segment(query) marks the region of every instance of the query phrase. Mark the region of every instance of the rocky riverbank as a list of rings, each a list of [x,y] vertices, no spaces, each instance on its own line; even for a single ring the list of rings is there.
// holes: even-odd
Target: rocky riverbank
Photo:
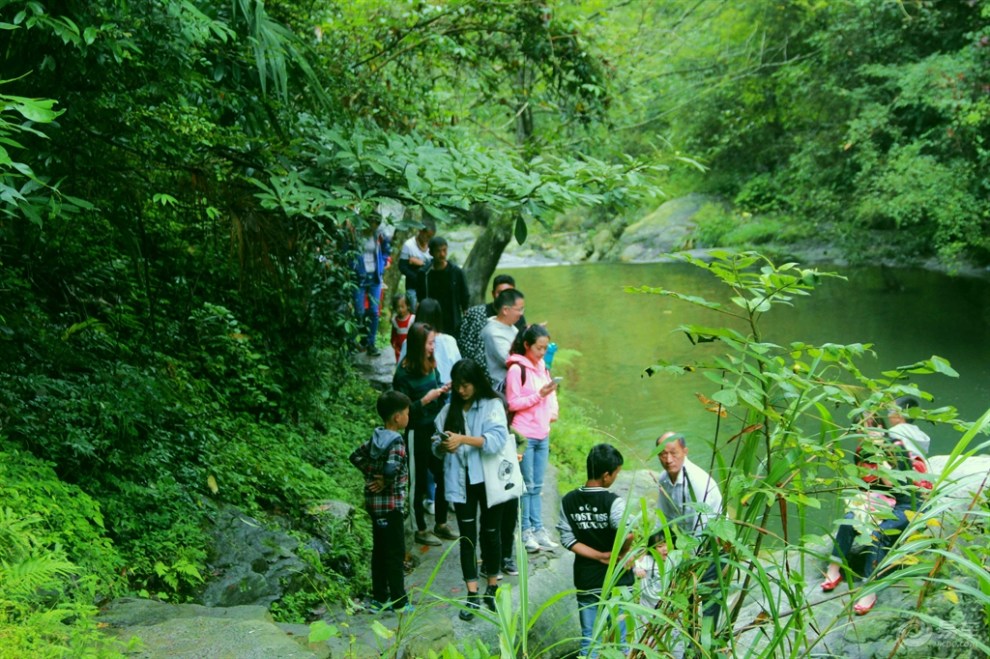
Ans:
[[[311,626],[274,623],[265,605],[210,607],[190,604],[178,605],[128,598],[115,601],[100,616],[105,628],[128,646],[127,656],[148,659],[170,659],[174,657],[268,659],[393,656],[413,659],[451,646],[461,648],[483,644],[491,653],[498,653],[502,639],[493,615],[485,610],[469,623],[456,616],[465,590],[460,575],[457,542],[435,547],[413,545],[409,539],[417,565],[405,580],[416,608],[410,614],[368,614],[359,602],[330,602],[321,616],[321,630],[333,633],[329,639],[310,641]],[[772,577],[776,573],[793,586],[794,572],[805,573],[808,609],[800,612],[804,623],[818,630],[803,652],[816,656],[844,657],[849,659],[945,657],[985,657],[964,640],[966,635],[984,642],[988,633],[980,604],[966,593],[979,591],[979,584],[955,579],[955,598],[936,592],[926,599],[919,615],[917,593],[907,584],[895,583],[884,591],[875,610],[865,617],[850,616],[852,594],[844,584],[834,593],[821,593],[818,584],[828,550],[824,539],[817,552],[769,556],[763,561],[771,582],[770,590],[741,593],[744,603],[736,624],[736,646],[758,657],[765,641],[761,628],[771,610],[790,616],[786,595]],[[513,621],[517,634],[527,634],[529,649],[543,649],[541,656],[562,657],[576,650],[579,630],[574,599],[570,594],[572,553],[559,549],[530,555],[520,561],[527,578],[505,576],[501,617]],[[963,508],[990,475],[990,456],[973,456],[956,472],[959,508]],[[622,472],[614,490],[636,501],[644,497],[649,506],[655,499],[656,473],[648,470]],[[558,508],[555,474],[549,470],[544,509],[551,524]],[[935,472],[945,465],[945,455],[931,458]]]
[[[552,228],[533,227],[525,244],[519,245],[513,240],[506,249],[499,263],[502,268],[533,267],[602,262],[648,263],[669,261],[671,253],[686,252],[702,258],[713,248],[696,246],[696,217],[704,205],[721,201],[707,195],[690,194],[663,203],[656,209],[630,224],[619,218],[604,222],[561,220]],[[831,265],[841,267],[855,263],[877,265],[893,268],[908,267],[947,272],[951,268],[934,257],[914,254],[895,249],[875,250],[853,255],[841,244],[828,238],[827,232],[808,232],[815,235],[785,242],[771,241],[753,247],[779,262],[794,261],[806,266]],[[452,258],[462,264],[481,229],[477,227],[465,227],[444,233],[450,242]],[[990,268],[962,262],[951,267],[952,273],[964,276],[990,278]],[[894,242],[896,232],[863,233],[862,245],[888,245]]]
[[[457,615],[466,592],[459,565],[459,548],[456,542],[437,547],[414,544],[411,529],[407,529],[407,543],[415,564],[405,579],[415,610],[401,615],[391,612],[373,614],[364,609],[364,602],[329,602],[320,617],[320,630],[329,632],[330,638],[310,641],[311,626],[275,623],[264,604],[268,593],[259,587],[260,604],[231,604],[248,600],[253,594],[237,589],[237,579],[256,568],[260,559],[254,557],[255,536],[244,528],[238,531],[246,548],[227,546],[227,555],[243,557],[247,565],[230,567],[231,578],[221,578],[207,592],[229,592],[234,599],[224,600],[229,606],[178,605],[134,598],[117,599],[100,614],[103,625],[129,648],[125,655],[145,659],[170,659],[181,656],[209,659],[267,659],[397,656],[411,659],[425,657],[449,646],[462,648],[480,643],[496,654],[501,643],[493,614],[483,609],[472,622],[461,621]],[[552,656],[563,656],[576,650],[579,629],[573,597],[560,598],[537,615],[535,609],[570,587],[573,555],[563,549],[527,554],[517,550],[517,561],[527,578],[505,575],[501,583],[506,607],[503,616],[530,610],[517,633],[528,634],[530,647],[557,647]],[[549,469],[544,498],[548,525],[553,523],[558,506],[555,472]],[[282,561],[294,559],[290,548],[280,545],[275,553]],[[259,527],[258,533],[272,541],[276,537]]]

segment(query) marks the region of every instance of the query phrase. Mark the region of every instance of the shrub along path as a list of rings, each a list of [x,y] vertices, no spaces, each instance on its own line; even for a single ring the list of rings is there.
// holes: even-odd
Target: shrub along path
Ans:
[[[320,621],[313,625],[274,623],[265,606],[207,607],[190,604],[177,605],[149,600],[122,597],[109,605],[99,617],[106,630],[131,646],[126,656],[147,659],[171,659],[175,657],[195,657],[199,659],[271,659],[379,656],[398,642],[401,657],[425,657],[430,649],[440,651],[449,644],[460,646],[481,642],[493,653],[498,654],[499,640],[494,614],[484,609],[470,622],[461,621],[457,615],[466,592],[460,569],[458,542],[446,542],[439,547],[412,544],[412,529],[407,529],[407,545],[417,565],[405,579],[415,610],[401,615],[391,612],[373,614],[365,610],[362,602],[330,603]],[[521,568],[528,571],[526,602],[542,603],[571,587],[572,554],[559,549],[516,556]],[[530,642],[542,647],[566,639],[575,639],[579,633],[573,597],[564,597],[542,614],[529,633]],[[545,518],[549,527],[555,522],[558,505],[555,471],[549,468],[544,497]],[[520,612],[520,577],[506,575],[501,582],[511,596],[511,612]],[[309,644],[310,633],[335,629],[332,638]],[[575,641],[561,645],[565,649],[577,646]],[[449,524],[457,530],[452,515]]]
[[[331,603],[321,621],[337,630],[335,637],[314,644],[307,643],[311,631],[322,626],[275,624],[264,607],[245,606],[222,608],[172,604],[126,598],[115,601],[100,616],[108,631],[132,645],[126,656],[158,659],[189,656],[199,659],[270,659],[379,656],[399,643],[398,657],[423,657],[450,644],[457,646],[482,642],[493,655],[499,652],[498,628],[491,613],[483,610],[470,622],[461,621],[457,615],[465,590],[460,574],[457,543],[446,542],[440,547],[410,545],[418,564],[405,581],[416,609],[408,614],[364,612],[361,602]],[[813,651],[856,659],[879,656],[923,657],[934,656],[979,657],[949,629],[910,625],[917,598],[908,589],[897,586],[884,590],[876,609],[864,618],[849,615],[850,592],[844,583],[834,594],[819,593],[817,576],[825,569],[824,561],[807,556],[805,569],[812,608],[805,615],[820,629],[831,629],[816,643]],[[561,549],[530,555],[519,564],[530,572],[526,581],[528,610],[521,606],[520,577],[506,576],[501,583],[511,591],[510,613],[528,621],[539,604],[558,598],[528,631],[529,648],[544,648],[561,643],[549,656],[562,656],[576,647],[578,632],[573,596],[558,597],[571,589],[572,554]],[[976,604],[935,595],[926,603],[926,615],[951,623],[954,629],[986,639],[986,628]],[[654,501],[655,472],[624,470],[615,488],[623,495]],[[990,456],[975,456],[967,465],[965,476],[976,490],[990,472]],[[758,619],[767,606],[758,592],[751,592],[737,623],[738,628]],[[556,474],[550,469],[543,504],[548,526],[557,520]],[[762,637],[758,628],[737,636],[737,648],[748,648],[758,657]],[[937,471],[943,460],[933,456],[932,467]],[[822,556],[829,549],[822,543]],[[951,655],[940,652],[951,647]]]

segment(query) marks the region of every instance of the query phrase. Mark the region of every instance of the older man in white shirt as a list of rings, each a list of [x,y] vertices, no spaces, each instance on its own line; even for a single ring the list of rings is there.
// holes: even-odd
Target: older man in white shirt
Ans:
[[[689,535],[699,538],[711,520],[722,512],[722,497],[717,483],[702,469],[688,459],[688,449],[685,438],[678,433],[668,432],[657,439],[657,446],[661,448],[658,458],[664,471],[659,478],[659,488],[658,507],[672,528],[674,535]]]
[[[660,451],[658,456],[664,472],[659,477],[658,508],[670,529],[672,540],[676,544],[679,537],[692,536],[700,540],[711,520],[722,514],[722,498],[717,482],[702,469],[688,459],[688,449],[685,438],[678,433],[666,432],[657,439],[656,444]],[[714,559],[701,578],[700,583],[713,587],[717,584],[719,561]],[[711,602],[704,606],[703,616],[713,618],[713,625],[717,623],[720,607],[719,602]],[[703,543],[699,548],[699,554],[707,553],[708,545]],[[666,544],[658,549],[665,558],[667,553]]]

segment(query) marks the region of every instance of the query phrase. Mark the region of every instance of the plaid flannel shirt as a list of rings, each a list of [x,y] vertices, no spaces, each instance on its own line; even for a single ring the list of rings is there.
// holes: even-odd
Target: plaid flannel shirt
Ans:
[[[372,458],[370,452],[371,444],[370,440],[359,446],[350,456],[350,462],[362,472],[365,482],[364,492],[366,509],[372,518],[380,518],[394,510],[404,511],[409,478],[405,442],[400,439],[392,443],[388,452],[383,458],[376,460]],[[379,492],[372,492],[370,487],[376,476],[385,476],[386,466],[395,465],[392,478],[385,477],[385,487]]]

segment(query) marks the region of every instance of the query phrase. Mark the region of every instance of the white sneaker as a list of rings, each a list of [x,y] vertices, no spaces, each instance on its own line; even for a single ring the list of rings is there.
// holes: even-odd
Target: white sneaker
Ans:
[[[424,508],[426,513],[430,515],[435,515],[435,502],[432,500],[424,500]]]
[[[522,540],[526,551],[530,553],[537,552],[540,550],[540,545],[535,538],[532,530],[523,531]]]
[[[558,547],[559,545],[551,540],[546,529],[542,528],[535,532],[532,536],[540,549],[550,550]]]

